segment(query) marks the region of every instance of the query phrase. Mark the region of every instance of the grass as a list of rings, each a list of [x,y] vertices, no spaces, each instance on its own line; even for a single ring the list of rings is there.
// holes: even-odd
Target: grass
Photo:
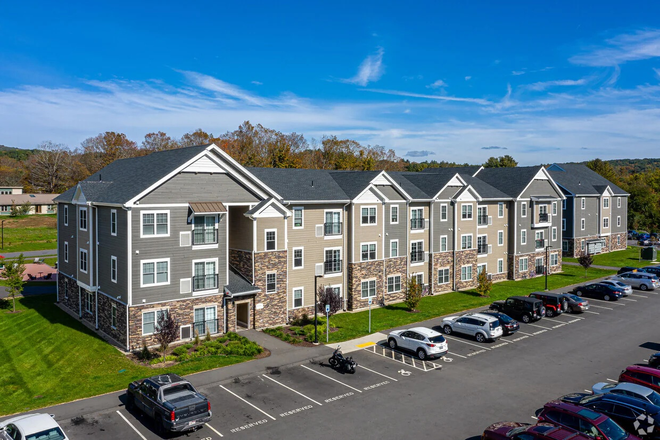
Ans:
[[[647,260],[639,260],[641,247],[628,247],[626,250],[611,252],[593,256],[593,265],[599,265],[619,268],[624,266],[639,267],[644,267],[652,264]],[[577,258],[563,258],[563,262],[578,262]]]
[[[57,245],[56,214],[48,214],[46,215],[34,215],[15,217],[8,217],[4,219],[2,252],[21,252],[41,250],[56,249]]]
[[[475,291],[452,292],[441,295],[423,297],[418,307],[419,313],[411,313],[407,311],[405,304],[401,303],[391,305],[381,308],[372,309],[371,331],[376,332],[395,327],[406,325],[465,310],[487,305],[496,300],[501,300],[511,296],[521,295],[526,296],[531,292],[544,290],[545,286],[543,277],[533,279],[514,281],[506,281],[494,284],[489,298],[484,298],[477,295]],[[331,326],[339,329],[330,334],[330,342],[339,342],[368,335],[368,310],[354,313],[344,313],[332,316],[330,320]],[[614,274],[614,271],[595,269],[589,269],[586,279],[583,268],[565,265],[562,273],[548,276],[548,286],[551,290]]]
[[[11,301],[0,301],[0,357],[2,364],[0,379],[2,394],[0,401],[0,415],[22,412],[73,400],[125,389],[131,381],[167,371],[183,375],[225,366],[250,360],[252,356],[211,356],[193,359],[174,366],[160,369],[137,365],[78,321],[56,307],[54,295],[43,295],[17,299],[16,304],[21,313],[7,313],[11,308]]]

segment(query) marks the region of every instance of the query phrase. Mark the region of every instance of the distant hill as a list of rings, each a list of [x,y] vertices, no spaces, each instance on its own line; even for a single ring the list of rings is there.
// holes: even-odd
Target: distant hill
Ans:
[[[655,158],[647,158],[643,159],[623,159],[611,160],[605,161],[611,164],[614,168],[618,170],[627,172],[631,174],[638,173],[643,173],[647,171],[652,171],[660,168],[660,159]]]
[[[8,157],[19,161],[23,161],[27,159],[32,155],[40,150],[34,149],[23,149],[12,147],[5,146],[0,144],[0,157]]]

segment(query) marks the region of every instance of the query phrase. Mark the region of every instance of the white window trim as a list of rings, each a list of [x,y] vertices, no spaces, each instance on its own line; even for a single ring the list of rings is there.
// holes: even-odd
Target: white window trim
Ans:
[[[502,230],[498,230],[497,233],[498,246],[504,246],[504,231]],[[502,238],[501,243],[500,241],[500,237]]]
[[[469,265],[465,265],[461,266],[461,273],[460,280],[463,281],[471,281],[472,279],[473,274],[472,273],[472,264],[467,264]],[[466,268],[470,268],[470,278],[463,278],[463,269]]]
[[[393,239],[391,240],[390,241],[390,258],[395,258],[400,257],[399,239]],[[397,249],[397,254],[396,256],[392,256],[392,244],[395,243],[396,243]]]
[[[550,263],[551,267],[558,266],[559,264],[559,262],[558,253],[551,253],[550,256]],[[555,260],[555,261],[554,265],[553,263],[553,256]]]
[[[566,231],[566,220],[564,217],[562,220],[562,231]]]
[[[390,224],[399,224],[399,219],[400,215],[399,206],[397,205],[391,205],[390,208]],[[396,221],[392,221],[392,215],[394,210],[396,210],[396,216],[397,220]]]
[[[527,202],[521,202],[521,217],[523,217],[523,218],[527,217],[528,209]]]
[[[367,205],[365,206],[360,206],[360,225],[363,226],[375,226],[377,225],[378,213],[377,206],[375,205]],[[367,209],[369,213],[369,209],[374,208],[376,211],[374,218],[375,218],[375,222],[373,223],[363,223],[362,220],[363,220],[362,211],[363,209]],[[367,217],[370,218],[369,214],[368,214]]]
[[[161,258],[163,259],[158,259],[140,260],[140,287],[152,287],[156,286],[169,285],[171,280],[171,269],[170,258]],[[156,282],[157,276],[157,262],[168,262],[168,272],[167,270],[168,277],[168,281],[160,283]],[[144,284],[143,271],[145,263],[154,263],[154,283],[150,284]]]
[[[417,244],[421,243],[422,251],[423,252],[425,252],[424,247],[424,240],[411,240],[410,243],[410,253],[412,253],[412,247],[413,243]],[[411,266],[415,266],[419,265],[424,264],[424,260],[426,259],[422,258],[422,261],[414,262],[414,264],[411,260],[410,264]]]
[[[526,245],[527,243],[527,230],[525,229],[521,229],[521,234],[520,238],[521,242],[521,245]]]
[[[473,234],[462,234],[461,237],[461,245],[460,243],[461,249],[459,250],[465,250],[474,249],[474,245]],[[467,237],[468,235],[470,238],[470,247],[466,248],[463,248],[463,237]]]
[[[65,241],[64,244],[64,250],[63,248],[64,256],[63,254],[64,261],[68,263],[69,261],[69,246],[68,242]]]
[[[84,309],[87,313],[91,314],[95,313],[92,310],[92,305],[94,302],[93,297],[94,293],[90,291],[85,291],[85,298],[84,305],[85,305]]]
[[[385,287],[386,293],[394,293],[401,292],[402,290],[402,279],[401,275],[389,275],[387,278],[387,282]],[[389,291],[389,282],[390,278],[395,278],[398,277],[399,279],[399,289],[397,290]],[[396,282],[392,284],[396,285]]]
[[[79,249],[78,258],[79,256],[78,267],[81,273],[82,272],[86,274],[88,273],[89,266],[89,262],[88,251],[85,249]],[[80,255],[84,253],[85,255],[85,264],[86,268],[84,271],[81,267],[82,259],[82,255]]]
[[[502,259],[498,259],[497,262],[497,273],[499,274],[504,273],[504,260]],[[501,271],[500,269],[501,266]]]
[[[63,218],[64,226],[68,226],[68,225],[69,214],[68,205],[64,205],[63,208]]]
[[[79,229],[83,231],[87,231],[88,229],[88,225],[89,219],[87,207],[80,207],[79,210],[78,221],[78,225]],[[82,217],[81,213],[84,211],[85,213],[85,228],[82,228],[80,224]]]
[[[552,227],[551,234],[551,240],[553,241],[557,241],[558,239],[558,234],[557,227]]]
[[[448,237],[447,235],[443,235],[439,237],[441,238],[440,239],[439,243],[440,247],[440,252],[446,252],[449,250],[448,241]],[[446,247],[443,251],[442,246],[442,241],[443,237],[445,240],[445,245]]]
[[[487,263],[481,263],[477,264],[477,274],[478,274],[482,271],[480,270],[483,266],[483,270],[487,275]]]
[[[304,287],[302,286],[300,287],[296,287],[292,289],[292,309],[296,309],[303,308],[304,306]],[[295,292],[298,290],[302,291],[301,292],[301,305],[299,306],[295,306]]]
[[[581,230],[585,230],[586,228],[586,219],[582,218],[581,221]]]
[[[610,227],[609,217],[603,217],[603,228],[605,229],[609,229]],[[607,226],[605,226],[605,223],[607,223]]]
[[[157,329],[158,321],[158,312],[159,312],[163,311],[169,314],[169,309],[167,308],[158,308],[160,309],[156,309],[146,310],[142,312],[141,331],[143,336],[153,335]],[[144,333],[144,315],[150,313],[154,313],[154,333]]]
[[[361,241],[359,250],[360,254],[360,257],[359,262],[372,261],[378,260],[377,249],[377,242],[362,242]],[[374,245],[375,247],[375,258],[373,259],[362,260],[362,247],[366,245],[367,246]]]
[[[552,202],[552,216],[556,216],[558,213],[557,204],[556,200],[555,202]]]
[[[499,202],[498,205],[498,218],[504,218],[504,204],[503,202]],[[501,211],[501,216],[500,214]]]
[[[438,275],[437,280],[439,285],[443,285],[448,284],[451,282],[451,277],[449,276],[450,272],[451,272],[449,267],[440,267],[442,268],[438,268]],[[447,280],[448,281],[440,283],[439,274],[440,276],[440,271],[444,271],[446,270],[448,271],[448,275]]]
[[[603,209],[608,209],[610,208],[609,197],[603,197]]]
[[[292,269],[294,270],[303,269],[304,267],[304,247],[293,247],[292,250]],[[296,263],[295,251],[299,250],[302,252],[301,255],[301,260],[302,265],[300,266],[296,266],[295,261]]]
[[[336,247],[323,248],[323,261],[325,264],[325,255],[326,251],[334,251],[338,250],[339,252],[339,260],[342,261],[343,257],[343,248],[340,246]],[[323,277],[328,278],[337,276],[341,276],[343,272],[343,262],[341,265],[341,270],[342,271],[325,275]]]
[[[265,278],[266,283],[266,293],[268,294],[272,294],[277,293],[277,289],[278,285],[277,280],[277,272],[275,271],[270,271],[266,272],[266,280]],[[268,288],[268,275],[270,275],[273,274],[275,275],[275,289],[270,291],[267,290]]]
[[[617,208],[621,208],[621,197],[617,197]]]
[[[292,229],[304,229],[304,207],[297,206],[292,208]],[[295,226],[295,211],[300,209],[301,213],[301,226]],[[324,216],[324,220],[325,222],[325,218]]]
[[[519,272],[528,272],[529,270],[529,261],[528,257],[524,257],[519,259]],[[522,269],[522,264],[523,260],[525,263],[525,269]]]
[[[171,228],[170,225],[170,210],[159,210],[157,211],[140,211],[140,238],[169,237]],[[154,214],[154,235],[144,235],[143,232],[144,232],[143,227],[144,214]],[[167,234],[157,234],[157,214],[167,214]]]
[[[581,210],[585,210],[586,208],[586,200],[583,196],[581,199]]]
[[[617,216],[617,227],[620,227],[621,225],[621,216]]]
[[[418,285],[421,285],[422,287],[425,285],[424,280],[424,272],[415,272],[411,274],[411,277],[417,278],[421,276],[422,280],[422,281],[420,284],[418,281]]]
[[[118,227],[117,222],[117,210],[115,209],[111,209],[110,216],[110,231],[112,236],[117,236],[117,231]],[[113,230],[113,224],[114,226],[114,233]],[[113,220],[114,217],[114,222]]]
[[[440,204],[440,221],[444,221],[442,222],[448,221],[448,204],[444,203]],[[443,212],[442,210],[443,206],[445,209],[445,218],[442,217]]]
[[[191,292],[193,296],[198,296],[211,294],[218,293],[220,288],[219,283],[220,282],[219,275],[220,274],[219,259],[217,258],[206,258],[202,259],[192,260],[191,269],[191,281],[195,274],[195,264],[200,263],[215,262],[215,275],[218,275],[217,285],[218,283],[217,289],[211,289],[201,290],[196,292],[191,284]],[[169,271],[169,264],[168,266],[168,273]],[[169,278],[169,272],[168,274],[168,280]]]
[[[460,219],[464,221],[474,220],[474,211],[472,203],[463,203],[461,206],[461,215]],[[463,215],[463,207],[466,207],[466,211],[467,211],[467,207],[470,207],[470,216],[464,218]]]
[[[360,280],[360,299],[364,299],[373,298],[377,296],[377,281],[375,278],[372,278],[368,279]],[[363,289],[363,283],[368,283],[373,281],[374,283],[374,294],[373,296],[369,295],[365,297],[365,296],[362,295]]]
[[[265,229],[264,232],[264,251],[267,252],[273,252],[278,250],[277,245],[277,229]],[[267,236],[269,232],[274,232],[275,236],[274,239],[275,245],[275,249],[269,250],[268,247],[268,243]]]
[[[115,256],[111,256],[111,261],[110,276],[111,280],[113,283],[117,283],[118,273],[118,268],[117,257]],[[114,269],[115,267],[114,274],[114,279],[113,276],[113,269],[112,271],[113,261],[114,263]]]

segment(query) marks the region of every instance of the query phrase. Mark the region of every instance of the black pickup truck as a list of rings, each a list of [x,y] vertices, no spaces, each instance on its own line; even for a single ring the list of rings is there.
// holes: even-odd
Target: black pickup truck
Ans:
[[[210,404],[206,397],[197,392],[189,382],[175,374],[168,373],[136,381],[129,384],[126,395],[126,408],[130,410],[137,409],[153,419],[155,428],[158,433],[191,431],[201,428],[206,422],[210,421],[212,414]]]

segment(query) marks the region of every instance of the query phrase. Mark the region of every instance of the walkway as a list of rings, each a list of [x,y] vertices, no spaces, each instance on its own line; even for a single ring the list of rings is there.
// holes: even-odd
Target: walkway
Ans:
[[[22,252],[17,252],[1,253],[3,257],[8,258],[15,258],[19,257],[21,253],[26,259],[30,258],[39,257],[57,257],[57,249],[52,249],[50,250],[28,251]]]
[[[613,270],[617,271],[621,268],[620,267],[616,267],[597,265],[593,265],[589,267],[592,268],[608,270]],[[582,266],[578,263],[572,262],[565,262],[565,261],[561,263],[565,265],[576,266]]]

